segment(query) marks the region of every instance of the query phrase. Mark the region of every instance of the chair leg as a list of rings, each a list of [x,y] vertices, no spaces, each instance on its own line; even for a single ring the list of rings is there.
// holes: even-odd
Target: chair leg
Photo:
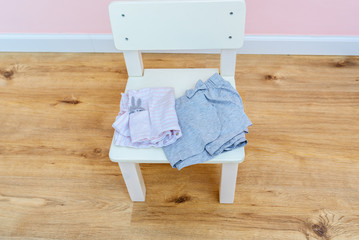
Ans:
[[[146,191],[144,181],[141,172],[140,167],[138,163],[119,163],[119,166],[121,170],[128,191],[130,196],[131,200],[135,202],[140,201],[145,201],[145,197]]]
[[[237,175],[238,167],[238,163],[223,163],[222,166],[221,180],[220,187],[220,203],[233,203],[234,201],[235,192]]]

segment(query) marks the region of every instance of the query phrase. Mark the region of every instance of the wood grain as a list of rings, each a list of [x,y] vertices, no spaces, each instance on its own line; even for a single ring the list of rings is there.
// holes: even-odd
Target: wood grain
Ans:
[[[120,94],[125,88],[127,76],[122,54],[24,53],[0,53],[0,239],[37,239],[359,239],[359,57],[331,56],[298,56],[238,55],[236,79],[238,89],[244,101],[246,112],[254,124],[250,129],[245,161],[239,168],[235,202],[232,206],[218,204],[220,165],[197,165],[178,171],[165,164],[141,164],[147,189],[146,203],[131,203],[117,164],[110,162],[108,152],[113,132],[111,125],[119,109]],[[162,54],[143,54],[145,68],[219,67],[219,55]]]

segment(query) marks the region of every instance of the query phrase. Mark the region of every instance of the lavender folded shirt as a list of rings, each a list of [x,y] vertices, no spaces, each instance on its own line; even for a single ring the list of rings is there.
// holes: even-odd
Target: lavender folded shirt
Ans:
[[[175,107],[174,88],[144,88],[137,90],[130,90],[122,94],[122,97],[120,105],[120,112],[112,126],[115,130],[115,145],[138,148],[161,147],[166,146],[173,143],[182,136],[181,130],[179,126]]]

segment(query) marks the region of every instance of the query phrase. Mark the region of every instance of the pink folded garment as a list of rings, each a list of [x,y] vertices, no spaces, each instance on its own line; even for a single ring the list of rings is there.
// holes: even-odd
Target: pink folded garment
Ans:
[[[182,136],[178,121],[177,115],[175,109],[175,101],[173,88],[144,88],[137,90],[130,90],[126,93],[122,93],[122,97],[120,105],[120,112],[112,126],[115,130],[115,145],[139,148],[157,147],[161,147],[169,145],[173,143]]]

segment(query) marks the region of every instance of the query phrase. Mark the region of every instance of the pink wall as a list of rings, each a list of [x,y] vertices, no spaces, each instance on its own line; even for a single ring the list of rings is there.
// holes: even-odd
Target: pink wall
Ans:
[[[247,0],[247,19],[246,34],[270,34],[287,35],[291,34],[304,35],[359,35],[359,0],[354,0]],[[111,33],[107,7],[112,0],[0,0],[1,5],[0,24],[0,33]]]

